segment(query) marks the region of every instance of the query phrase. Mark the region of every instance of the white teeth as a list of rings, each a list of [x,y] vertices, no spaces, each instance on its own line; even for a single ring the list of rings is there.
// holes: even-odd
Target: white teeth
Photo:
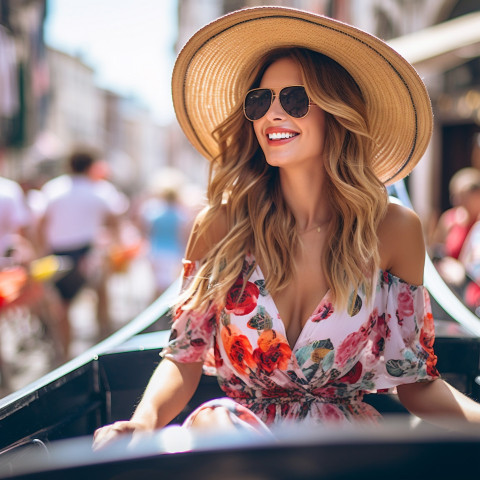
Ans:
[[[287,132],[283,132],[281,133],[280,132],[276,133],[268,134],[268,138],[271,140],[275,140],[291,138],[297,135],[296,133]]]

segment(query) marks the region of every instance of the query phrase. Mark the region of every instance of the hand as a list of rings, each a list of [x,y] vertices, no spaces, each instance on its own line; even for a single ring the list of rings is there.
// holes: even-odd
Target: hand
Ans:
[[[123,435],[130,434],[141,431],[145,431],[145,427],[139,423],[131,421],[116,421],[118,422],[101,427],[94,432],[93,443],[92,447],[94,451],[100,450],[118,439]]]

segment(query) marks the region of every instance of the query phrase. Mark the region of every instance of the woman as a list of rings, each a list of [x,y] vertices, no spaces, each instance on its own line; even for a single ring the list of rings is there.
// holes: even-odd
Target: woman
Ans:
[[[166,425],[183,409],[193,395],[213,347],[219,384],[230,399],[215,400],[198,408],[184,423],[189,427],[254,427],[258,432],[288,421],[315,423],[375,421],[380,414],[362,400],[365,392],[397,390],[401,401],[411,412],[428,417],[445,416],[480,422],[479,406],[439,379],[433,347],[433,320],[422,284],[425,249],[420,221],[412,211],[388,203],[385,185],[403,177],[415,166],[428,144],[432,119],[428,94],[412,67],[378,39],[334,20],[293,9],[262,7],[238,11],[217,20],[197,33],[179,55],[173,75],[173,96],[179,121],[192,144],[212,161],[207,206],[197,219],[186,251],[184,291],[176,307],[170,342],[131,420],[104,427],[95,433],[95,448],[100,448],[122,433],[152,430]]]

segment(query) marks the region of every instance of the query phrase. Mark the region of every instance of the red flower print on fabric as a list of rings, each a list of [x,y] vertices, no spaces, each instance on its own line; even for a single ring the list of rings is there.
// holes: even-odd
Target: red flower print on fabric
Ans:
[[[335,383],[340,382],[338,383],[343,383],[354,384],[359,380],[362,374],[363,368],[362,364],[358,361],[351,370],[345,375],[337,380],[336,381]]]
[[[313,322],[317,323],[330,317],[334,310],[333,306],[331,302],[324,302],[326,303],[322,303],[318,309],[317,313],[312,317],[312,322]]]
[[[332,399],[337,398],[338,394],[336,388],[332,387],[326,387],[322,386],[312,391],[312,394],[322,398],[325,399]],[[336,380],[331,380],[326,384],[336,382]]]
[[[286,402],[281,404],[281,416],[284,418],[286,418],[289,413],[291,406],[291,404]]]
[[[215,366],[218,368],[222,367],[224,363],[224,362],[221,356],[220,350],[219,350],[217,342],[214,342],[214,352]]]
[[[230,313],[241,316],[249,314],[256,308],[258,297],[260,292],[258,286],[251,282],[246,282],[245,289],[243,278],[239,277],[228,293],[226,301],[225,310]]]
[[[267,390],[267,389],[261,391],[261,394],[262,398],[276,398],[278,397],[287,398],[291,396],[292,392],[286,389],[279,386],[276,386],[272,388]]]
[[[288,367],[288,363],[292,353],[290,348],[286,339],[274,330],[267,330],[262,332],[257,342],[259,347],[254,350],[253,355],[254,359],[261,371],[269,375],[277,368],[281,370],[286,370]]]
[[[345,416],[343,413],[336,405],[326,403],[321,405],[321,409],[324,419],[329,422],[341,423],[344,420]]]
[[[191,339],[190,344],[194,347],[202,347],[207,344],[206,343],[204,339],[201,338]]]
[[[228,384],[228,382],[223,382],[220,386],[221,389],[228,397],[236,399],[247,399],[251,398],[251,394],[247,392],[245,392],[240,389]]]
[[[276,416],[276,405],[272,403],[273,404],[268,405],[265,412],[266,415],[265,422],[268,425],[273,424],[274,421]]]
[[[398,295],[397,299],[398,303],[397,314],[400,322],[406,317],[410,317],[415,312],[414,305],[413,296],[409,286],[406,284],[402,284],[402,287]]]
[[[227,355],[235,369],[243,374],[248,374],[251,370],[255,368],[255,362],[252,353],[252,347],[247,336],[242,334],[241,330],[236,325],[228,325],[222,329],[221,334],[222,341]]]
[[[185,312],[182,307],[183,306],[179,306],[175,311],[173,318],[173,322],[174,322],[179,318],[180,318],[183,313]]]
[[[436,367],[437,361],[437,357],[434,353],[434,348],[433,350],[435,336],[434,331],[434,321],[433,316],[431,312],[427,312],[424,318],[424,323],[420,333],[420,343],[424,349],[428,353],[428,357],[426,361],[427,373],[429,375],[435,377],[439,376],[439,373]]]
[[[231,375],[230,379],[229,380],[229,384],[234,385],[239,385],[243,384],[243,383],[240,378],[235,375]]]
[[[384,313],[382,314],[377,316],[376,327],[376,332],[383,337],[389,338],[391,334],[391,332],[386,321],[386,314]]]
[[[186,278],[190,277],[194,271],[195,269],[195,263],[190,261],[185,261],[183,264],[183,277]]]
[[[375,329],[376,333],[372,340],[372,354],[377,358],[383,353],[385,346],[385,340],[391,336],[391,332],[386,321],[386,314],[384,313],[377,317],[376,327]]]
[[[372,353],[375,358],[377,358],[384,352],[385,346],[385,340],[383,336],[377,335],[374,339],[372,343]]]
[[[358,330],[348,335],[339,346],[335,355],[335,361],[339,369],[342,369],[350,360],[355,358],[360,353],[367,343],[369,331],[374,318],[375,312],[378,314],[375,310],[370,317],[367,323],[367,327],[363,326]]]

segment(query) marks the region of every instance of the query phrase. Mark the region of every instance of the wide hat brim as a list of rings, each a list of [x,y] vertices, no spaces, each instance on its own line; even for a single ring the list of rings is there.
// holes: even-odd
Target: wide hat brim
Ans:
[[[378,178],[386,184],[394,183],[409,174],[424,154],[431,137],[433,122],[431,104],[425,85],[415,70],[403,57],[381,40],[359,29],[324,16],[285,7],[255,7],[237,11],[219,18],[201,29],[193,35],[178,55],[173,72],[172,83],[173,103],[178,121],[188,139],[201,154],[210,160],[218,155],[218,145],[212,135],[213,130],[226,119],[234,107],[239,103],[250,86],[246,84],[248,75],[266,52],[281,47],[304,47],[327,55],[343,66],[355,79],[365,98],[371,130],[375,144],[372,166]]]

